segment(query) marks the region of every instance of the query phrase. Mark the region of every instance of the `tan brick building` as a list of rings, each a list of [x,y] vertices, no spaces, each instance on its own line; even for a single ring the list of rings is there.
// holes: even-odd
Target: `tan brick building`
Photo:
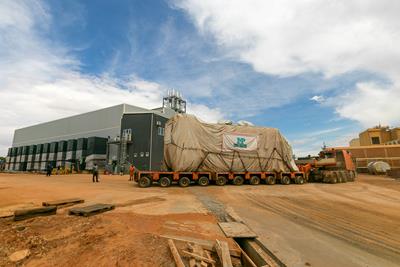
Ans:
[[[400,127],[393,128],[378,126],[376,127],[367,129],[359,134],[359,138],[352,139],[349,144],[349,147],[337,147],[334,149],[341,149],[349,151],[355,159],[356,163],[357,171],[362,172],[367,172],[367,167],[370,162],[379,161],[385,161],[390,165],[392,169],[399,170],[400,168]]]
[[[359,134],[359,138],[352,139],[350,142],[350,147],[359,146],[368,146],[377,145],[400,144],[400,127],[393,128],[378,126],[376,127],[367,129]]]

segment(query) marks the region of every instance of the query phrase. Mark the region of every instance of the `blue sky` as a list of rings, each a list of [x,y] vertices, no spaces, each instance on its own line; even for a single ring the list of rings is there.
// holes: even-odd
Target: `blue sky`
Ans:
[[[363,129],[380,123],[394,125],[398,124],[400,111],[397,102],[400,98],[398,68],[400,56],[395,44],[400,44],[399,21],[396,14],[400,9],[396,1],[384,1],[380,4],[367,0],[362,5],[354,0],[351,5],[339,0],[336,5],[325,5],[320,1],[241,1],[150,0],[146,1],[75,1],[5,1],[0,4],[0,95],[3,113],[0,137],[0,153],[10,146],[14,129],[123,102],[146,107],[158,107],[166,90],[173,88],[181,91],[190,104],[189,111],[207,121],[216,121],[220,119],[247,120],[259,125],[279,128],[294,147],[296,155],[316,154],[324,142],[328,145],[345,145]]]

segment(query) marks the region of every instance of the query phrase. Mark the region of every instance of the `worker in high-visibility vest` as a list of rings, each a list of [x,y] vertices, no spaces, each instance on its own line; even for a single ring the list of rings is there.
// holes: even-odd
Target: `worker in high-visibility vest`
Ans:
[[[133,181],[134,180],[134,176],[135,168],[133,164],[131,164],[129,170],[130,178],[129,176],[129,181]]]

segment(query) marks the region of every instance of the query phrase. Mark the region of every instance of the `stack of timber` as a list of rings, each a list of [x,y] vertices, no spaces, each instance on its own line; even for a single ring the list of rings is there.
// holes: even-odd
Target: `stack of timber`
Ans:
[[[179,251],[173,239],[168,239],[168,244],[172,255],[174,260],[177,267],[183,267],[187,266],[192,267],[217,267],[215,266],[231,267],[233,266],[232,261],[235,261],[239,264],[235,264],[235,266],[240,265],[240,254],[235,253],[235,255],[232,255],[227,242],[218,240],[216,240],[214,244],[210,246],[207,242],[204,247],[204,242],[199,243],[195,242],[185,242],[185,248],[181,250],[181,254]],[[231,256],[234,257],[235,256],[237,258],[232,259]],[[182,239],[178,240],[182,242]]]

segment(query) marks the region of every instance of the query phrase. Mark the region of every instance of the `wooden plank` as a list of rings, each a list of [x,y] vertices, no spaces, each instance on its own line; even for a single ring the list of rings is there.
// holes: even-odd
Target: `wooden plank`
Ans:
[[[216,240],[215,248],[220,259],[222,266],[223,267],[233,267],[230,256],[229,249],[227,242],[218,240]]]
[[[161,235],[162,237],[172,239],[179,241],[186,242],[196,243],[200,245],[205,249],[211,251],[216,251],[215,248],[214,243],[213,241],[200,239],[190,237],[186,237],[171,235]],[[238,249],[231,249],[229,250],[231,256],[240,258],[241,256],[241,251]]]
[[[197,254],[198,255],[202,256],[204,255],[204,251],[201,245],[195,243],[193,247],[193,253]],[[201,265],[200,266],[204,263],[204,261],[196,259],[197,261],[197,265]]]
[[[193,253],[183,250],[182,252],[188,256],[198,259],[198,260],[206,262],[211,264],[215,264],[216,262],[214,260],[206,258],[206,257],[201,256],[194,253]]]
[[[14,221],[17,221],[26,219],[39,216],[47,216],[56,214],[57,208],[56,206],[50,206],[48,207],[42,207],[27,209],[16,210],[14,213]]]
[[[70,198],[72,199],[67,199],[51,201],[47,201],[42,203],[42,206],[61,206],[69,204],[73,204],[84,203],[84,200],[79,198]]]
[[[238,222],[220,222],[218,224],[226,236],[232,238],[256,238],[257,234],[252,231],[248,226],[242,223]]]
[[[96,204],[87,206],[83,207],[75,208],[69,210],[69,214],[72,215],[85,216],[85,217],[108,211],[113,210],[115,207],[115,205],[109,204]]]
[[[168,243],[176,265],[178,267],[185,267],[184,263],[183,262],[175,245],[173,240],[172,239],[168,239]]]
[[[206,250],[205,249],[205,254],[207,258],[211,260],[212,259],[210,251]],[[211,263],[211,266],[214,267],[215,267],[215,264]]]

